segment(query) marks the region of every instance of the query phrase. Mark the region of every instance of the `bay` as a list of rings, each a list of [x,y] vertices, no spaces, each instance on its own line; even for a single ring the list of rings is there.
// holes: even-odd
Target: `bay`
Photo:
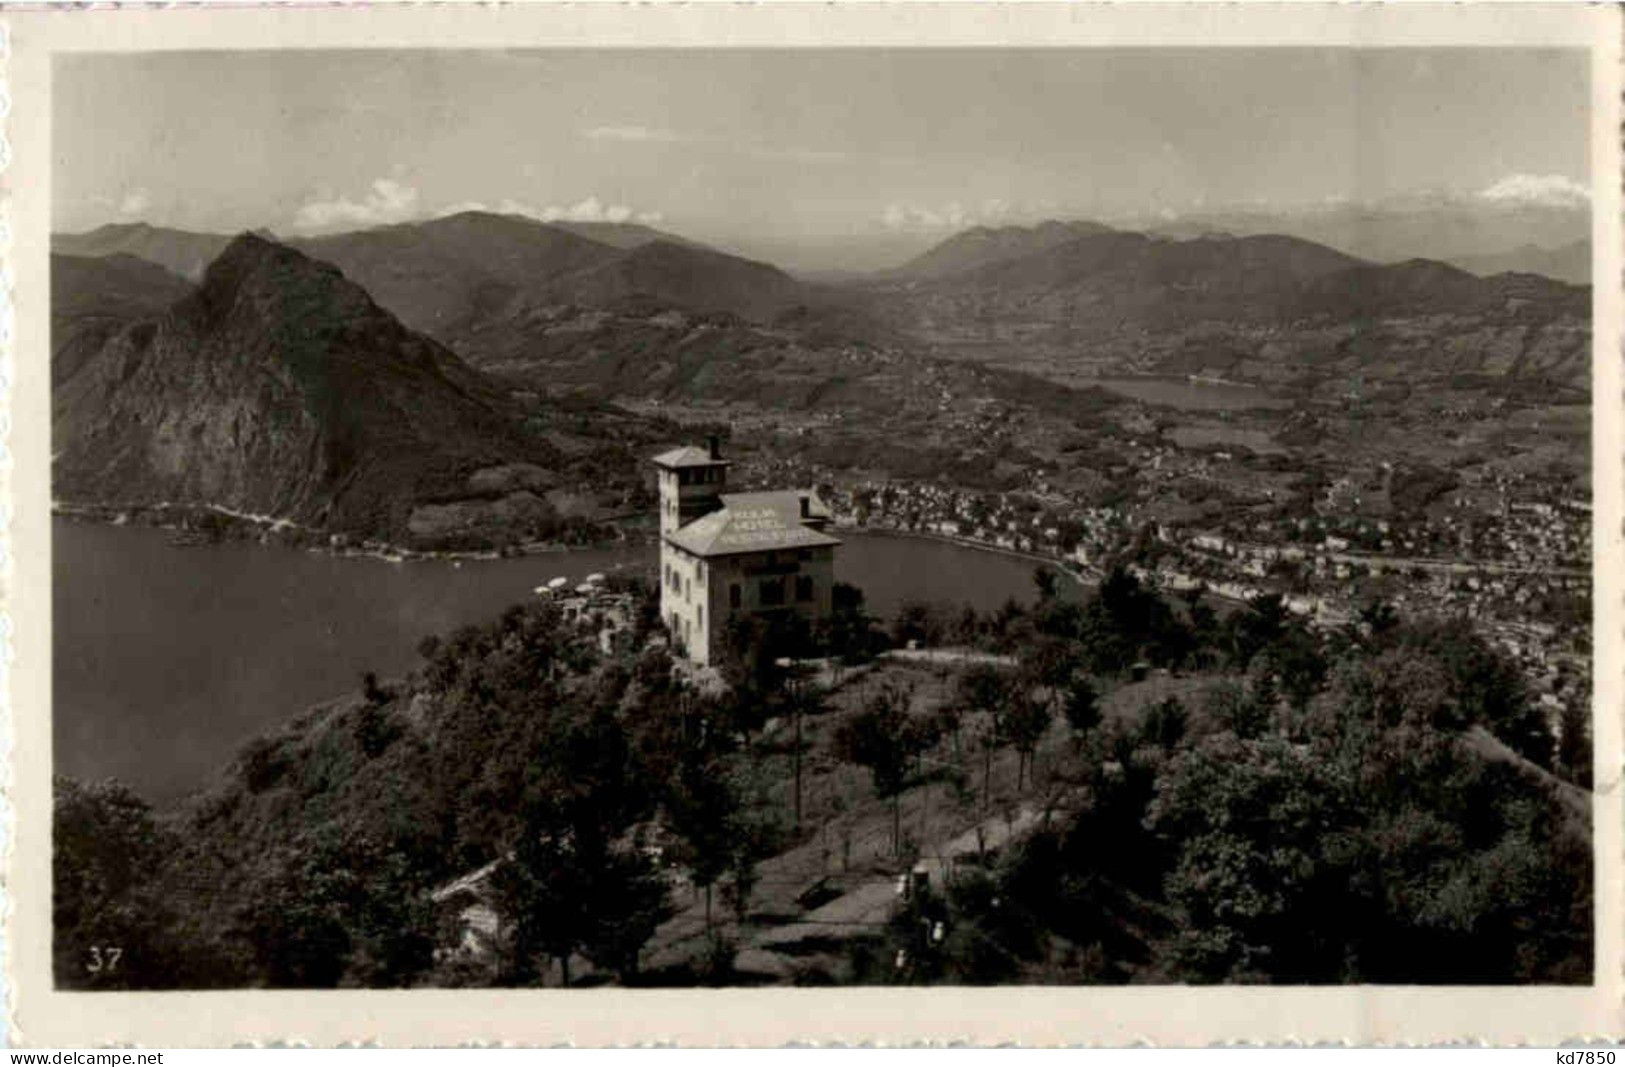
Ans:
[[[655,548],[649,545],[578,550],[499,560],[393,562],[239,543],[177,548],[164,530],[83,523],[53,519],[53,731],[55,771],[86,781],[116,777],[152,800],[169,799],[208,785],[244,743],[317,703],[355,690],[366,670],[387,678],[415,667],[420,638],[493,618],[557,575],[576,582],[593,572],[655,572]],[[1010,598],[1033,599],[1032,561],[934,540],[843,531],[837,577],[862,587],[871,611],[885,619],[907,600],[927,600],[992,609]]]

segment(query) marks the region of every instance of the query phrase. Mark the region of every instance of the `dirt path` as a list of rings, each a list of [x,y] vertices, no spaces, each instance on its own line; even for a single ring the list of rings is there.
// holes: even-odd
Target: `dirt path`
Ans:
[[[759,949],[784,948],[812,939],[824,939],[884,925],[896,904],[900,892],[895,878],[876,877],[838,898],[811,911],[795,922],[762,931],[749,943]],[[942,886],[960,857],[997,849],[1039,824],[1041,813],[1031,806],[1024,806],[1011,818],[994,815],[949,840],[932,847],[913,869],[924,873],[933,885]]]

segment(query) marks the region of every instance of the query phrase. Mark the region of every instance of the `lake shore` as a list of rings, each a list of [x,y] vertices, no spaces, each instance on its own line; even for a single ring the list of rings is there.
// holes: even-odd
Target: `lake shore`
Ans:
[[[488,621],[560,576],[578,584],[590,574],[656,574],[655,546],[628,542],[505,558],[432,559],[381,567],[359,552],[308,551],[274,542],[230,541],[178,548],[165,528],[75,520],[61,513],[53,518],[53,722],[55,770],[85,781],[117,776],[153,800],[183,795],[210,779],[244,742],[301,710],[354,689],[366,671],[388,679],[416,667],[421,639]],[[864,590],[868,611],[886,619],[911,602],[950,601],[993,612],[1010,598],[1029,604],[1035,596],[1031,556],[906,534],[868,536],[853,530],[841,552],[837,577]]]
[[[461,549],[418,549],[380,539],[325,531],[279,517],[250,514],[213,504],[100,504],[52,500],[52,515],[66,520],[114,526],[133,526],[163,529],[177,535],[171,542],[180,547],[246,542],[325,554],[343,558],[363,558],[395,563],[410,561],[485,561],[608,548],[654,542],[650,532],[631,524],[641,513],[607,517],[599,525],[607,534],[590,540],[518,542],[497,548]]]
[[[835,532],[862,535],[875,535],[901,539],[931,541],[1051,566],[1084,587],[1091,587],[1100,577],[1099,572],[1059,557],[931,531],[904,530],[882,526],[842,526],[837,523]]]
[[[510,559],[658,543],[656,531],[634,522],[653,517],[653,512],[630,513],[606,518],[600,525],[612,533],[592,540],[573,542],[549,541],[521,542],[499,548],[455,550],[411,548],[375,538],[355,539],[352,535],[326,532],[283,518],[250,514],[216,505],[188,504],[97,504],[52,500],[52,515],[67,520],[117,526],[137,526],[161,529],[197,540],[175,540],[177,547],[250,541],[282,548],[302,549],[342,558],[375,559],[388,562],[425,561],[454,562]],[[1062,557],[934,532],[873,525],[843,525],[837,520],[836,532],[935,542],[1051,566],[1086,587],[1090,585],[1090,574]]]

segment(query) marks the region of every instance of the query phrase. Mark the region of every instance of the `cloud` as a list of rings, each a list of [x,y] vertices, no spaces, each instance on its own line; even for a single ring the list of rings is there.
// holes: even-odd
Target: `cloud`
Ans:
[[[1500,203],[1571,207],[1583,206],[1589,203],[1590,191],[1586,186],[1564,175],[1556,174],[1536,175],[1519,173],[1510,175],[1482,190],[1478,195],[1483,199]]]
[[[345,197],[331,197],[309,201],[299,207],[294,218],[294,227],[303,230],[319,230],[339,227],[384,225],[404,221],[413,216],[420,195],[415,188],[393,178],[381,178],[374,181],[363,198],[356,200]]]
[[[886,228],[896,231],[941,231],[958,230],[977,225],[1007,225],[1019,219],[1033,217],[1042,213],[1031,208],[1021,209],[1002,199],[988,199],[980,205],[966,206],[957,201],[936,207],[911,204],[891,204],[882,212],[881,221]]]
[[[99,194],[91,195],[87,201],[101,213],[109,213],[122,218],[132,218],[144,215],[152,205],[152,197],[146,188],[133,188],[127,190],[117,197]]]
[[[538,210],[530,205],[511,199],[505,199],[497,202],[473,201],[462,201],[434,212],[434,217],[441,218],[463,213],[474,212],[526,216],[539,219]]]
[[[145,188],[138,188],[127,191],[119,203],[117,209],[119,214],[127,217],[143,215],[151,205],[151,195]]]
[[[546,221],[601,222],[625,222],[631,219],[634,213],[631,208],[621,205],[606,205],[593,195],[567,207],[551,206],[544,208],[539,217]]]
[[[538,207],[511,199],[505,199],[495,203],[467,201],[451,206],[438,214],[442,216],[471,211],[476,211],[525,216],[546,222],[564,221],[590,223],[595,222],[656,224],[663,220],[662,214],[654,211],[639,211],[623,204],[607,204],[594,195],[571,204]]]

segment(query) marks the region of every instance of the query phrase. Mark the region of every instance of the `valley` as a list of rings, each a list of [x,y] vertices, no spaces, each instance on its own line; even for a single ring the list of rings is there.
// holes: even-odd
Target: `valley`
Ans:
[[[84,591],[60,590],[58,729],[62,839],[128,810],[177,856],[135,887],[175,955],[128,929],[164,966],[127,979],[163,987],[984,982],[1585,980],[1590,955],[1574,917],[1588,915],[1591,546],[1589,289],[1530,274],[1475,275],[1441,262],[1380,263],[1292,236],[1169,236],[1076,222],[963,234],[890,271],[817,282],[645,226],[568,226],[467,211],[441,219],[291,240],[123,230],[63,241],[53,261],[54,497]],[[740,651],[715,670],[675,664],[654,603],[651,455],[710,433],[725,440],[733,488],[814,487],[830,508],[856,598],[806,663]],[[1228,813],[1266,806],[1268,832],[1237,844],[1249,864],[1281,853],[1336,873],[1267,915],[1226,919],[1189,875]],[[1384,851],[1405,819],[1449,821],[1464,802],[1483,812],[1483,847],[1393,859]],[[599,608],[570,615],[533,585],[608,573]],[[136,774],[154,736],[189,754],[128,792],[74,781]],[[1531,873],[1511,904],[1470,893],[1504,862]],[[578,861],[548,850],[567,837],[598,849],[568,887],[534,880]],[[1537,918],[1538,939],[1478,931],[1505,909]],[[551,913],[562,899],[581,914],[541,935],[504,917]],[[105,919],[92,901],[58,932],[61,952]],[[1425,969],[1386,948],[1395,931],[1436,947]],[[1402,879],[1415,895],[1396,905],[1358,888],[1370,877]],[[1349,784],[1364,775],[1404,800],[1399,815]],[[1325,821],[1349,827],[1352,853],[1322,847]],[[109,596],[145,627],[119,643]],[[127,738],[117,767],[90,757],[110,736]],[[202,628],[173,657],[169,618]],[[122,713],[128,700],[169,710],[160,723]],[[164,703],[176,676],[192,677],[193,699]],[[167,575],[114,592],[122,572]],[[262,600],[252,634],[231,618]],[[167,638],[121,675],[151,633]],[[1351,908],[1368,927],[1323,920]]]
[[[58,257],[59,498],[106,516],[175,523],[143,507],[193,500],[281,518],[246,532],[290,543],[383,552],[504,552],[648,536],[631,518],[651,505],[640,464],[657,442],[721,430],[745,486],[819,485],[848,524],[912,530],[1089,563],[1129,557],[1160,568],[1166,579],[1284,592],[1345,618],[1371,599],[1487,613],[1547,690],[1579,649],[1563,640],[1516,637],[1527,627],[1558,636],[1588,612],[1584,582],[1538,576],[1544,566],[1579,574],[1589,561],[1589,290],[1528,274],[1483,277],[1424,260],[1380,265],[1292,236],[1166,238],[1080,222],[966,231],[900,267],[868,278],[816,284],[644,226],[559,226],[511,216],[470,214],[295,242],[342,265],[342,274],[257,237],[238,239],[175,313],[164,308],[188,283],[137,252],[185,269],[205,236],[138,228],[64,242],[116,254]],[[159,416],[157,432],[109,441],[77,426],[129,407],[145,380],[156,390],[185,376],[142,368],[183,356],[198,328],[165,345],[220,288],[238,284],[232,257],[273,259],[323,295],[365,278],[355,295],[295,312],[279,298],[234,327],[306,343],[311,314],[335,324],[319,344],[346,346],[365,332],[409,338],[453,406],[414,393],[395,414],[346,414],[323,448],[344,463],[294,461],[309,431],[265,426],[265,467],[163,478],[163,449],[186,425]],[[1424,594],[1395,575],[1448,555],[1470,569]],[[241,411],[253,398],[191,395],[186,411]],[[383,360],[352,360],[359,373],[401,375]],[[1241,555],[1190,548],[1202,541],[1254,546]],[[219,531],[220,520],[183,515],[178,525]],[[1373,554],[1370,564],[1342,557],[1349,543]]]

